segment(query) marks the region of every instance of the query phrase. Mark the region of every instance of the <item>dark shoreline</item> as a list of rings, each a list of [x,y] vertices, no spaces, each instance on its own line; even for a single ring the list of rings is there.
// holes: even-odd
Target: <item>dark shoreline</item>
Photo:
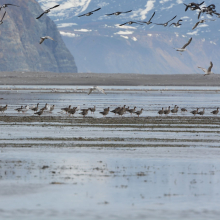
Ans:
[[[0,72],[0,85],[71,85],[76,86],[85,85],[92,86],[90,85],[117,86],[220,86],[220,74],[216,74],[205,76],[202,74],[186,74],[164,75],[128,74],[109,74],[87,73],[61,73],[63,74],[58,73],[44,72],[46,73],[38,72]]]

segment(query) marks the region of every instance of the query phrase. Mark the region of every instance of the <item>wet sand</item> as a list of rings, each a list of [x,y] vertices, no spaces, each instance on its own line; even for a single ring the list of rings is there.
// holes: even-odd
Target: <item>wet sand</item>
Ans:
[[[85,73],[76,73],[70,74],[64,73],[60,74],[48,72],[43,73],[37,72],[0,72],[0,85],[104,85],[137,86],[141,85],[148,86],[220,86],[220,74],[215,74],[208,76],[204,76],[204,74],[191,74],[161,75],[127,74],[107,74]]]

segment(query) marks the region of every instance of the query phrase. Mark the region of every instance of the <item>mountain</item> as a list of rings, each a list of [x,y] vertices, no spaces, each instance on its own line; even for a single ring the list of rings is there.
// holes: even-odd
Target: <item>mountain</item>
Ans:
[[[136,0],[130,1],[122,0],[118,1],[112,0],[105,1],[101,0],[71,0],[67,1],[63,0],[57,0],[60,6],[49,14],[50,18],[56,23],[66,45],[75,58],[79,72],[116,73],[136,73],[151,74],[184,73],[201,73],[197,66],[208,68],[210,60],[214,62],[213,72],[217,73],[220,66],[220,41],[220,30],[219,26],[220,20],[216,15],[212,16],[204,14],[200,18],[211,19],[216,19],[216,21],[209,21],[199,25],[194,31],[192,28],[198,20],[198,11],[193,11],[189,10],[185,12],[185,7],[183,3],[189,4],[192,0]],[[134,24],[132,25],[118,26],[128,21],[146,21],[150,18],[154,11],[157,12],[152,20],[153,23],[162,23],[167,21],[177,15],[173,22],[177,22],[179,19],[183,19],[181,27],[165,27],[153,24],[149,25],[142,25]],[[178,48],[183,46],[188,41],[190,37],[193,37],[192,43],[187,47],[187,51],[181,54],[173,49]],[[42,0],[38,0],[41,7],[45,9],[54,5],[54,1]],[[206,0],[204,6],[215,3],[217,12],[220,12],[220,4],[219,0]],[[93,10],[101,6],[101,10],[88,17],[79,17],[77,16]],[[123,14],[116,16],[106,16],[106,14],[118,11],[127,11],[132,9],[132,13]],[[194,0],[194,2],[201,3],[202,1]]]
[[[34,0],[18,0],[11,3],[19,6],[20,7],[10,6],[0,11],[0,16],[1,18],[6,10],[6,14],[4,18],[3,23],[0,27],[0,40],[1,44],[0,49],[0,71],[38,71],[43,72],[47,71],[52,72],[77,72],[77,68],[73,56],[66,47],[58,30],[56,25],[49,17],[45,16],[38,20],[35,18],[43,12],[39,4]],[[46,40],[41,44],[39,44],[40,38],[44,36],[50,36],[56,41]],[[7,2],[0,0],[0,6]]]

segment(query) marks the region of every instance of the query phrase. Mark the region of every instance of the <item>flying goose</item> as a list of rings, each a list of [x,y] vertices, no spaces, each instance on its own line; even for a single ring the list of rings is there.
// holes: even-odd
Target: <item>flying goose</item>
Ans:
[[[0,10],[3,8],[5,8],[9,6],[14,6],[19,7],[19,6],[12,4],[5,4],[1,6],[0,5]]]
[[[55,8],[61,5],[58,5],[60,4],[56,5],[46,10],[38,17],[35,19],[38,19],[44,15],[45,14],[50,13],[48,12],[52,11],[50,10]]]
[[[92,11],[85,14],[83,14],[77,17],[88,16],[89,16],[93,14],[93,12],[95,12],[101,9],[102,8],[98,8],[98,9]]]
[[[219,112],[219,108],[216,108],[218,109],[211,112],[212,114],[217,115]]]
[[[45,41],[43,40],[49,39],[54,41],[54,39],[53,38],[49,36],[44,36],[46,37],[41,37],[41,39],[39,43],[40,44],[41,44]]]
[[[172,23],[169,27],[173,25],[176,27],[180,27],[178,26],[183,25],[178,22],[184,21],[180,19],[180,20],[177,21],[177,23]]]
[[[5,16],[6,12],[7,11],[5,11],[0,21],[0,25],[3,24],[3,20]]]
[[[219,19],[220,17],[220,13],[214,12],[214,14],[216,14]]]
[[[144,25],[137,22],[131,21],[118,25],[121,26],[126,25],[126,24],[130,25],[134,23],[141,25]]]
[[[207,69],[201,67],[197,67],[201,69],[205,72],[204,76],[207,75],[209,75],[213,73],[212,71],[211,73],[212,66],[213,68],[213,64],[214,63],[210,62],[210,65],[208,69]]]
[[[157,24],[156,22],[156,25],[163,25],[165,28],[167,26],[169,22],[176,18],[177,16],[173,17],[172,19],[165,23]]]
[[[203,2],[199,4],[197,3],[191,2],[193,3],[185,4],[184,2],[185,7],[186,5],[185,11],[187,11],[189,7],[192,11],[193,10],[200,9],[199,5],[200,7],[204,2],[203,0]]]
[[[177,50],[176,51],[182,52],[186,51],[186,47],[191,43],[192,40],[192,36],[187,43],[181,48],[173,48]]]
[[[138,22],[144,23],[148,25],[152,23],[151,20],[154,16],[155,14],[155,12],[154,12],[150,19],[148,20],[150,21],[145,22],[147,21],[140,21]]]
[[[193,30],[200,24],[205,23],[205,21],[210,20],[211,21],[215,21],[215,18],[214,20],[212,19],[203,19],[205,20],[201,20],[196,23],[192,29]]]
[[[116,15],[117,16],[123,13],[128,13],[132,11],[131,9],[130,11],[122,12],[115,12],[110,14],[106,14],[106,16]]]
[[[94,90],[96,90],[104,94],[106,94],[104,90],[104,89],[101,88],[97,86],[92,86],[94,87],[91,87],[88,93],[89,96]]]

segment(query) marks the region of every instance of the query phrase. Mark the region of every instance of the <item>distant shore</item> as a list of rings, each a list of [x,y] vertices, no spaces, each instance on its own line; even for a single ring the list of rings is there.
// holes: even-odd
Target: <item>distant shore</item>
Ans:
[[[0,72],[0,85],[73,85],[77,86],[84,85],[124,86],[220,86],[220,74],[216,74],[205,76],[202,74],[190,74],[156,75],[132,74],[112,74],[90,73],[64,73],[38,72]]]

